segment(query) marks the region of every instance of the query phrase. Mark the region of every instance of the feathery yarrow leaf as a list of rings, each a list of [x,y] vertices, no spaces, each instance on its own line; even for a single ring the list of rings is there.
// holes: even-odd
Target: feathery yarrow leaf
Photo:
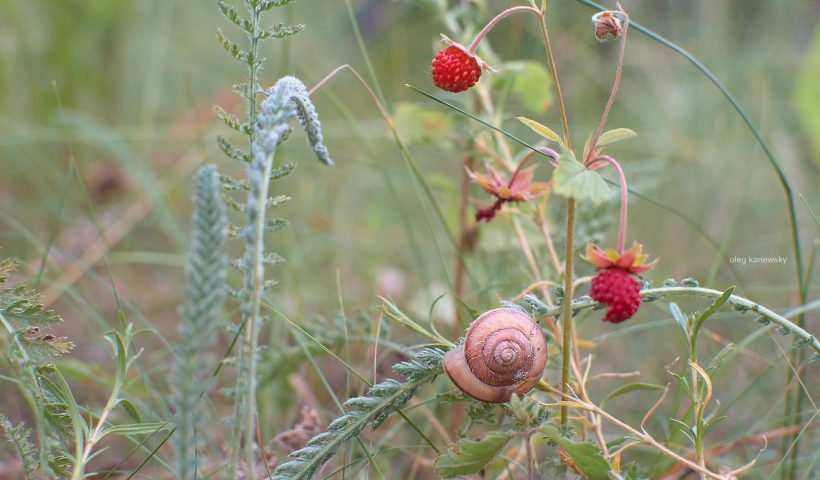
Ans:
[[[179,356],[174,369],[175,384],[178,390],[171,401],[179,416],[176,435],[172,441],[178,457],[177,471],[181,479],[193,478],[200,462],[197,458],[197,451],[202,450],[204,432],[208,431],[205,421],[208,414],[196,404],[200,394],[207,388],[208,378],[205,373],[212,367],[213,361],[205,352],[215,342],[219,326],[218,321],[222,303],[227,293],[225,287],[227,259],[224,249],[227,227],[225,207],[220,196],[220,177],[214,165],[199,168],[195,180],[193,198],[195,208],[191,244],[186,271],[186,302],[181,311],[183,322],[180,329],[180,340],[177,344]]]
[[[331,459],[342,446],[357,435],[372,422],[373,428],[378,428],[391,413],[399,409],[409,401],[420,386],[433,381],[441,371],[441,364],[444,354],[442,350],[426,348],[416,353],[412,360],[394,365],[393,370],[405,377],[405,381],[401,382],[391,379],[372,386],[365,396],[351,398],[345,402],[344,407],[347,413],[330,423],[326,431],[313,437],[303,448],[290,454],[291,460],[279,466],[273,473],[271,480],[309,480],[322,465]]]

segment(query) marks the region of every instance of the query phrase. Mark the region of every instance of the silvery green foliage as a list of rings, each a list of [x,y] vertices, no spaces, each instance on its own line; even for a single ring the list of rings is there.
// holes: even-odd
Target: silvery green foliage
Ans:
[[[65,421],[65,405],[49,391],[50,381],[46,377],[51,369],[49,365],[55,358],[70,351],[74,345],[65,337],[58,337],[43,331],[63,321],[60,315],[41,306],[39,293],[22,285],[4,287],[9,277],[18,268],[18,263],[11,260],[0,260],[0,344],[5,348],[0,354],[0,370],[7,376],[15,379],[17,387],[31,409],[32,419],[37,447],[35,451],[30,450],[23,438],[29,436],[22,425],[17,425],[11,433],[4,424],[4,434],[13,435],[21,456],[25,454],[26,458],[20,458],[25,466],[34,461],[37,474],[26,478],[48,478],[62,475],[69,466],[65,445],[69,445],[72,433],[70,424]]]
[[[371,387],[365,396],[350,398],[344,404],[345,414],[332,422],[326,431],[313,437],[303,448],[294,452],[290,456],[291,460],[280,465],[273,473],[271,480],[309,480],[322,465],[331,459],[342,446],[357,435],[372,422],[372,428],[378,428],[390,414],[398,410],[407,403],[421,385],[433,381],[440,372],[444,352],[436,349],[423,349],[416,354],[412,360],[394,365],[394,371],[406,378],[404,382],[390,379]]]
[[[328,166],[333,164],[327,149],[324,145],[320,122],[316,110],[311,101],[305,85],[298,79],[292,76],[285,76],[279,80],[266,92],[267,98],[261,102],[261,110],[257,118],[256,135],[256,143],[265,153],[272,154],[276,147],[287,135],[289,131],[288,124],[297,117],[307,133],[309,144],[320,161]],[[287,130],[282,130],[283,125]]]
[[[27,480],[38,478],[36,471],[38,466],[37,458],[38,454],[36,449],[29,440],[31,432],[21,423],[15,426],[4,416],[0,413],[0,428],[6,440],[14,446],[18,459],[23,467],[25,478]]]
[[[283,220],[266,218],[267,207],[275,207],[287,201],[287,197],[269,197],[270,178],[274,175],[275,152],[278,146],[288,138],[291,130],[290,123],[297,118],[306,131],[309,144],[317,158],[326,165],[333,164],[323,140],[320,123],[315,108],[309,98],[307,90],[303,83],[295,77],[285,76],[278,81],[266,93],[267,97],[262,103],[256,122],[251,164],[248,169],[248,190],[247,203],[244,207],[247,217],[243,235],[246,244],[245,255],[239,263],[240,268],[246,272],[243,295],[243,312],[257,321],[260,295],[256,286],[264,284],[265,263],[279,263],[281,257],[265,253],[263,238],[264,232],[277,230],[286,224]]]
[[[209,379],[206,373],[213,368],[213,361],[205,352],[216,340],[219,316],[226,292],[225,283],[227,259],[224,249],[227,226],[225,209],[220,192],[220,178],[214,165],[199,168],[196,176],[193,195],[194,215],[191,245],[186,271],[186,302],[181,311],[183,322],[180,327],[180,340],[178,344],[178,360],[175,366],[174,384],[177,390],[172,402],[178,417],[174,444],[177,454],[178,477],[184,480],[194,478],[198,463],[197,456],[207,432],[206,420],[208,413],[196,403],[201,393],[207,389]]]

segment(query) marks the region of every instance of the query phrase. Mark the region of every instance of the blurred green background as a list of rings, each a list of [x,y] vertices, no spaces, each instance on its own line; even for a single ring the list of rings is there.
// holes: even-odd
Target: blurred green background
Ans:
[[[201,164],[215,162],[223,172],[243,173],[215,148],[215,135],[228,133],[214,119],[210,107],[216,103],[241,116],[245,112],[230,86],[243,80],[244,72],[217,44],[216,31],[242,39],[210,0],[0,0],[0,255],[24,259],[29,280],[42,269],[41,289],[47,302],[66,316],[62,328],[78,345],[72,357],[107,363],[108,352],[98,337],[115,320],[119,301],[132,321],[156,327],[164,340],[173,343],[189,229],[191,173]],[[737,292],[781,312],[797,305],[795,269],[784,193],[754,137],[718,90],[686,60],[634,30],[630,33],[622,86],[608,126],[633,128],[640,136],[611,149],[624,166],[631,187],[652,200],[631,199],[628,240],[637,239],[662,263],[647,276],[659,284],[666,278],[694,277],[718,290],[736,284]],[[296,173],[276,186],[295,199],[281,213],[293,226],[269,240],[289,261],[271,274],[281,283],[270,296],[291,318],[310,326],[337,311],[342,296],[348,316],[376,317],[377,294],[390,295],[405,310],[425,318],[434,299],[449,292],[455,251],[423,200],[374,104],[352,77],[343,74],[314,96],[336,166],[331,170],[312,162],[300,134],[284,147],[287,159],[300,161]],[[796,195],[804,259],[817,247],[818,229],[805,204],[820,213],[820,3],[815,1],[685,0],[622,1],[631,18],[684,47],[714,72],[740,101],[776,153]],[[433,92],[428,65],[447,28],[425,1],[350,0],[383,95],[452,228],[456,223],[461,165],[468,137],[482,128],[412,92],[405,83]],[[265,45],[264,86],[285,74],[296,74],[310,87],[341,63],[352,64],[372,83],[343,0],[301,0],[268,16],[270,22],[305,23],[302,34]],[[590,9],[572,0],[552,0],[549,22],[575,144],[595,127],[610,88],[616,57],[616,44],[598,45],[591,36]],[[787,364],[778,345],[766,335],[748,345],[749,351],[721,375],[719,391],[737,410],[722,436],[779,426]],[[663,367],[683,351],[666,309],[652,305],[620,331],[591,318],[582,323],[583,337],[604,340],[596,355],[613,370],[639,370],[661,382],[666,377]],[[533,280],[506,220],[483,226],[464,300],[480,310],[515,295]],[[537,23],[517,15],[489,34],[493,59],[543,61]],[[503,127],[534,142],[513,117],[526,115],[559,130],[558,112],[547,97],[536,105],[512,98],[503,114]],[[581,236],[614,245],[618,201],[601,208],[581,207]],[[715,335],[737,342],[756,330],[754,322],[727,313],[714,328]],[[513,1],[470,2],[478,19],[487,19]],[[758,265],[731,263],[732,258],[785,256],[786,264]],[[552,206],[557,246],[561,250],[562,201]],[[450,296],[436,307],[438,322],[450,322]],[[159,365],[168,352],[160,347],[147,354],[147,365]],[[819,298],[816,273],[809,288],[809,301]],[[818,331],[817,315],[807,316],[809,331]],[[818,393],[816,374],[807,384],[815,398]],[[464,96],[436,95],[469,105]],[[550,170],[541,166],[538,176],[546,181]],[[817,437],[802,450],[810,457]],[[633,412],[638,420],[646,405],[638,404]],[[543,244],[533,242],[545,264]]]

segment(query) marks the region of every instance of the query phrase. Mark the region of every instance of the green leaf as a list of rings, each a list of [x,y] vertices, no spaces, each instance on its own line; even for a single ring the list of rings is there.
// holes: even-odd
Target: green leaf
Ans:
[[[591,443],[576,443],[561,436],[557,427],[552,424],[545,424],[539,429],[568,453],[578,467],[589,480],[608,480],[611,467],[608,461],[603,457],[599,448]]]
[[[99,437],[100,438],[112,433],[123,435],[131,435],[152,434],[159,431],[172,429],[174,425],[168,422],[150,422],[148,423],[141,423],[117,425],[104,429],[101,433]]]
[[[727,356],[734,353],[736,349],[736,345],[733,343],[729,343],[714,357],[707,368],[707,372],[711,377],[722,367],[727,358]]]
[[[820,24],[818,24],[806,53],[805,59],[796,76],[793,100],[793,106],[801,125],[813,147],[815,163],[820,163],[820,91],[817,87],[817,80],[820,76]]]
[[[688,341],[689,337],[689,332],[687,326],[687,321],[686,317],[682,312],[679,307],[675,302],[671,302],[668,306],[669,310],[676,322],[681,328]]]
[[[609,186],[597,171],[587,170],[582,163],[576,160],[571,154],[563,153],[557,158],[558,166],[555,170],[553,176],[554,191],[560,195],[573,198],[579,201],[590,199],[596,205],[608,200],[610,196]]]
[[[550,75],[543,62],[529,61],[505,62],[504,67],[500,73],[492,77],[492,90],[497,91],[509,91],[511,95],[520,99],[521,107],[528,112],[536,114],[546,111],[554,102],[552,84]]]
[[[659,391],[664,389],[664,387],[656,384],[641,382],[635,382],[619,387],[608,395],[599,403],[602,408],[609,401],[621,395],[634,391],[642,390],[643,391]]]
[[[712,303],[708,309],[701,314],[699,316],[693,324],[692,331],[691,340],[694,346],[697,340],[699,332],[706,320],[720,308],[730,297],[736,287],[732,286],[725,291],[721,296]]]
[[[438,456],[435,465],[435,471],[438,476],[446,479],[458,477],[479,472],[501,451],[514,434],[508,432],[489,432],[477,441],[466,439],[461,440],[454,448],[454,450]]]
[[[562,138],[555,132],[546,126],[540,123],[525,117],[516,117],[520,122],[527,126],[536,133],[545,138],[551,141],[555,142],[559,144],[563,144]]]
[[[598,139],[597,146],[599,147],[627,139],[632,138],[637,136],[636,132],[630,129],[626,128],[618,128],[603,133]]]

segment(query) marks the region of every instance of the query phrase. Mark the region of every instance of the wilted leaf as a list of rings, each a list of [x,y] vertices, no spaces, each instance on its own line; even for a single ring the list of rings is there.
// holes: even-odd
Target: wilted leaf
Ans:
[[[454,450],[441,455],[436,459],[435,470],[436,474],[442,478],[448,479],[479,472],[500,452],[512,437],[512,433],[506,432],[489,432],[483,438],[477,441],[466,439],[462,440],[455,446]]]
[[[560,195],[573,198],[579,201],[588,199],[596,205],[608,200],[610,196],[609,187],[597,171],[587,170],[582,163],[578,161],[570,154],[565,153],[558,156],[558,166],[553,173],[553,190]]]

